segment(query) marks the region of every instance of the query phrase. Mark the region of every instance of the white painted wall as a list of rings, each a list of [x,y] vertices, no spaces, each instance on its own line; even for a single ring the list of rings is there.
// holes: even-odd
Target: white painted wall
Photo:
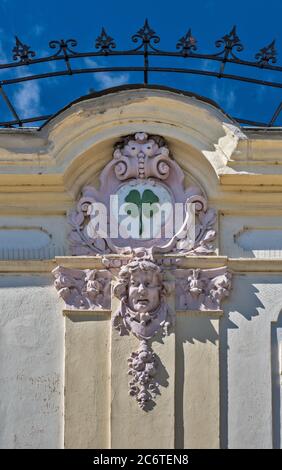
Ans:
[[[63,368],[64,322],[61,312],[62,305],[53,286],[51,277],[34,275],[24,276],[14,276],[1,275],[0,280],[0,383],[1,394],[0,415],[0,448],[57,448],[63,446]],[[232,296],[224,303],[226,315],[221,321],[221,423],[222,445],[231,448],[272,448],[272,439],[273,413],[276,413],[274,421],[281,427],[280,406],[272,408],[272,390],[271,325],[282,303],[281,276],[267,275],[234,275]],[[277,335],[281,340],[281,328],[278,323]]]
[[[221,322],[221,374],[222,446],[232,448],[272,448],[273,442],[272,429],[274,412],[274,420],[281,426],[279,406],[272,408],[272,354],[273,340],[271,333],[272,321],[276,320],[277,313],[282,306],[281,276],[275,275],[242,275],[234,276],[233,290],[229,300],[225,304],[225,315]]]
[[[61,311],[61,306],[52,283],[51,277],[35,275],[23,276],[14,276],[0,275],[0,393],[1,397],[0,410],[0,448],[62,448],[63,436],[63,368],[64,322]]]

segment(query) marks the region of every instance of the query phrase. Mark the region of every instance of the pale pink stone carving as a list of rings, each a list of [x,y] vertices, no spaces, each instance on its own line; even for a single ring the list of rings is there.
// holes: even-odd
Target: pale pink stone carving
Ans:
[[[154,353],[146,341],[141,341],[139,349],[135,352],[133,352],[128,360],[129,369],[128,373],[132,378],[129,383],[130,388],[129,393],[131,396],[135,397],[137,402],[142,409],[145,410],[152,397],[154,400],[159,392],[159,386],[156,380],[157,370],[155,355]]]
[[[69,214],[69,222],[72,228],[69,238],[72,255],[86,255],[114,253],[121,254],[127,254],[132,253],[132,249],[141,246],[147,249],[151,248],[154,253],[160,253],[179,252],[191,255],[204,255],[214,253],[213,241],[216,237],[214,226],[216,219],[216,212],[208,207],[207,201],[199,188],[195,187],[184,189],[184,173],[176,162],[170,155],[169,148],[162,137],[149,135],[143,132],[125,137],[115,145],[113,158],[105,167],[100,176],[100,190],[90,186],[84,187],[76,208]],[[186,208],[186,217],[182,227],[171,239],[157,239],[145,240],[139,239],[137,240],[111,239],[108,233],[105,237],[90,236],[87,230],[89,219],[89,209],[92,203],[97,202],[103,203],[110,214],[110,196],[115,194],[121,185],[121,180],[124,184],[146,180],[150,181],[154,185],[162,185],[168,189],[173,198],[173,202],[184,203]],[[188,228],[189,213],[187,209],[189,204],[194,204],[196,216],[195,240],[192,244]]]
[[[221,268],[205,269],[192,269],[186,270],[182,269],[178,269],[175,274],[177,280],[176,285],[176,309],[181,310],[197,310],[204,311],[208,310],[217,311],[221,310],[221,303],[229,294],[232,286],[231,281],[232,276],[226,267],[219,267]]]
[[[168,327],[174,323],[166,299],[169,294],[169,289],[168,284],[163,281],[161,269],[156,263],[147,258],[136,258],[121,268],[118,277],[118,281],[114,289],[114,295],[120,299],[120,307],[115,313],[113,319],[113,325],[119,331],[121,335],[131,332],[140,340],[150,340],[163,326],[166,332]]]
[[[117,178],[122,181],[132,178],[142,179],[152,177],[162,180],[164,180],[168,178],[173,161],[169,155],[169,150],[163,138],[156,136],[150,136],[142,131],[132,136],[127,136],[115,145],[114,158],[114,170]]]
[[[152,404],[159,387],[155,377],[157,372],[156,365],[155,356],[148,342],[158,331],[163,330],[164,336],[168,334],[170,329],[174,324],[174,314],[171,312],[167,303],[167,297],[169,294],[168,284],[164,283],[161,268],[147,256],[139,258],[137,257],[121,268],[118,277],[118,281],[114,289],[114,293],[120,300],[120,307],[115,313],[113,319],[113,327],[118,330],[121,335],[132,333],[141,341],[140,348],[132,354],[128,361],[129,363],[129,375],[133,376],[129,384],[129,394],[135,397],[140,407],[145,409]]]
[[[85,270],[71,269],[59,266],[52,271],[55,278],[54,285],[57,290],[60,297],[62,297],[66,305],[66,309],[71,309],[92,310],[96,308],[101,308],[110,309],[110,293],[111,273],[107,270],[93,270],[87,269]]]

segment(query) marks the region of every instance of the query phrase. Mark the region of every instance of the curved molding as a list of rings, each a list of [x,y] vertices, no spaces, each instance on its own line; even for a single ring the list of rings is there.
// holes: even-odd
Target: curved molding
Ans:
[[[49,138],[54,144],[52,154],[58,163],[66,167],[81,153],[81,144],[83,140],[83,150],[85,151],[105,140],[115,140],[121,135],[137,132],[142,128],[144,132],[157,133],[185,144],[199,152],[200,155],[208,160],[215,171],[225,165],[242,135],[241,131],[220,111],[213,106],[191,97],[181,96],[170,91],[145,89],[143,90],[126,90],[92,99],[85,102],[76,103],[56,118],[50,123]],[[70,134],[71,138],[71,153],[70,150]],[[105,139],[105,131],[108,137]]]
[[[61,114],[72,106],[82,101],[86,101],[90,99],[95,98],[102,96],[109,95],[122,91],[128,91],[132,90],[136,91],[141,89],[154,90],[160,90],[169,91],[178,95],[185,96],[197,99],[213,106],[227,116],[229,116],[224,111],[215,101],[200,95],[184,90],[180,90],[175,88],[162,85],[153,85],[147,84],[146,86],[139,84],[125,84],[127,85],[122,85],[95,92],[90,93],[86,95],[80,97],[71,102],[60,110],[42,125],[40,129],[42,129],[49,126],[55,118]],[[230,116],[229,118],[231,121],[232,119]]]
[[[0,138],[0,164],[3,170],[0,184],[13,175],[13,185],[29,183],[33,185],[52,184],[64,186],[74,197],[83,184],[87,184],[86,178],[95,178],[101,168],[111,156],[112,144],[121,136],[140,131],[161,134],[166,138],[185,172],[192,172],[196,179],[202,174],[200,184],[205,186],[207,193],[217,186],[220,172],[236,173],[232,168],[227,168],[227,164],[239,141],[245,137],[237,126],[214,104],[208,103],[202,99],[178,93],[172,90],[143,88],[118,89],[110,94],[103,94],[76,102],[60,113],[39,131],[15,130],[12,138],[1,131]]]

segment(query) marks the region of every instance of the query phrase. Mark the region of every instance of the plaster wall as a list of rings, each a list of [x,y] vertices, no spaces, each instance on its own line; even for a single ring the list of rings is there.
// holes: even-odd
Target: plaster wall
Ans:
[[[1,396],[0,415],[0,448],[60,448],[63,444],[63,371],[64,323],[60,310],[60,306],[49,276],[37,275],[0,276],[0,378],[0,392]]]
[[[221,418],[222,444],[231,448],[271,448],[279,437],[281,427],[279,398],[273,387],[280,387],[279,371],[273,362],[272,352],[275,347],[275,336],[271,334],[272,328],[277,329],[278,314],[282,307],[281,290],[282,275],[270,275],[265,273],[258,275],[247,275],[243,274],[235,276],[232,297],[225,304],[225,315],[221,321]]]
[[[0,277],[1,293],[0,301],[1,311],[0,375],[1,379],[1,419],[0,438],[1,448],[54,448],[63,446],[63,394],[64,320],[61,313],[61,304],[55,293],[49,276],[36,275],[22,276],[5,276]],[[272,430],[274,422],[280,421],[278,414],[281,408],[272,406],[272,394],[271,327],[276,324],[281,305],[281,275],[249,275],[237,274],[234,278],[234,286],[232,296],[225,304],[225,316],[220,319],[221,437],[222,445],[231,448],[272,448],[273,439],[277,439],[277,425],[274,436]],[[182,346],[209,342],[210,348],[217,339],[216,330],[205,327],[201,332],[191,332],[191,340],[185,341]],[[179,360],[178,365],[177,379],[183,375],[183,386],[191,390],[191,381],[186,380]],[[176,351],[180,346],[183,320],[179,316],[176,340],[180,341]],[[184,436],[180,426],[175,428],[177,442],[183,443]],[[110,414],[105,411],[101,418],[107,428],[109,424]],[[176,424],[179,426],[180,407],[176,406]],[[104,398],[110,395],[110,383],[103,393]],[[107,447],[109,437],[106,431],[103,435],[105,439],[104,446]],[[92,356],[98,358],[98,350],[94,347]],[[85,328],[89,322],[85,320],[80,328]],[[98,321],[99,328],[103,328],[104,321]],[[184,408],[188,403],[188,395],[183,402]],[[193,404],[193,398],[189,392],[189,402]],[[190,436],[192,431],[188,426],[186,431]],[[70,351],[75,347],[75,343],[71,342]],[[178,351],[176,358],[181,358],[182,353]],[[105,368],[100,365],[100,371],[105,373]],[[103,355],[106,366],[109,360]],[[119,365],[120,375],[124,368]],[[189,366],[189,352],[186,359]],[[193,394],[195,399],[197,394],[196,389]],[[78,350],[82,351],[78,343]]]

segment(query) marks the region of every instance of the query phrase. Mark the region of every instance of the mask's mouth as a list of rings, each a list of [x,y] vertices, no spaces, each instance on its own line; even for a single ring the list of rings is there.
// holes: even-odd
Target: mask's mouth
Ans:
[[[149,300],[145,298],[142,298],[137,300],[137,304],[146,306],[147,304],[148,306]]]

